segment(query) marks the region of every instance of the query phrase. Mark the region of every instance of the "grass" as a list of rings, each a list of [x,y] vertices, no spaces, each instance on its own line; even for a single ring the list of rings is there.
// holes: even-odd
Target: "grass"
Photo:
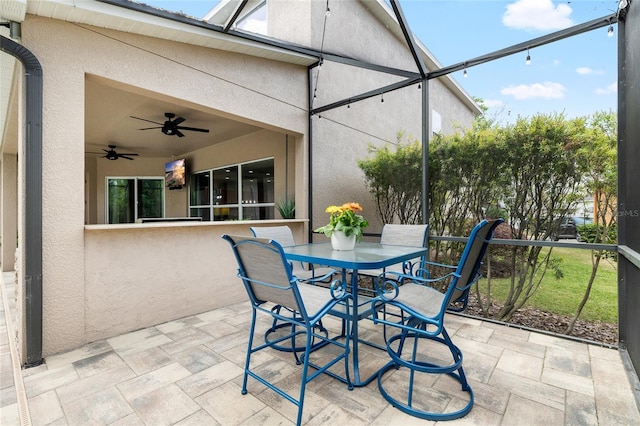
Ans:
[[[570,316],[574,315],[585,293],[592,269],[591,262],[591,251],[582,249],[558,248],[553,248],[552,257],[560,260],[560,268],[563,274],[563,278],[557,278],[551,273],[546,274],[539,288],[526,305],[545,311]],[[590,321],[601,321],[609,323],[618,323],[618,313],[617,262],[603,258],[600,263],[590,296],[579,318]],[[510,278],[492,279],[492,299],[501,303],[506,299],[510,285]],[[484,296],[487,291],[487,282],[484,278],[480,283],[480,291]]]

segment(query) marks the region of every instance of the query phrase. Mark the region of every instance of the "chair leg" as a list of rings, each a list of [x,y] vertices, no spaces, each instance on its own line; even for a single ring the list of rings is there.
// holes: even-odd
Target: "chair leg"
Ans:
[[[462,367],[462,353],[459,348],[454,345],[446,330],[442,329],[441,335],[435,336],[427,332],[427,325],[421,322],[412,324],[415,329],[410,331],[404,330],[387,340],[387,351],[392,359],[380,371],[378,375],[378,387],[383,397],[395,407],[408,414],[420,418],[437,421],[457,419],[466,415],[472,409],[474,401],[474,395]],[[452,412],[439,412],[415,406],[414,390],[416,375],[423,374],[446,374],[460,383],[462,391],[468,393],[468,402],[463,408]],[[421,339],[425,339],[446,345],[451,353],[453,361],[450,365],[443,366],[428,362],[419,360],[418,344]],[[397,370],[403,368],[409,369],[407,391],[403,397],[392,395],[385,387],[383,378],[386,373],[393,370]],[[410,359],[402,359],[402,353],[409,338],[414,340]],[[396,341],[398,346],[394,349]],[[413,323],[410,318],[409,323]]]
[[[277,350],[287,352],[293,352],[297,366],[302,363],[298,354],[300,352],[305,352],[305,346],[295,346],[296,336],[305,332],[301,331],[296,334],[295,331],[296,325],[292,322],[283,318],[287,315],[281,313],[283,309],[289,312],[292,319],[301,319],[296,317],[297,314],[289,309],[277,304],[270,310],[280,318],[274,317],[271,328],[267,329],[264,335],[265,343],[269,344],[271,347]],[[271,336],[272,334],[285,327],[291,327],[291,342],[289,346],[273,343]],[[313,328],[326,337],[328,337],[328,330],[323,326],[322,321],[319,321],[317,325]],[[326,341],[321,340],[317,343],[312,343],[312,350],[317,349],[327,344]]]
[[[250,361],[252,352],[253,344],[253,338],[255,329],[256,319],[257,314],[255,309],[252,309],[252,316],[249,335],[247,347],[247,353],[245,361],[245,365],[241,393],[243,395],[247,394],[247,382],[250,369]]]

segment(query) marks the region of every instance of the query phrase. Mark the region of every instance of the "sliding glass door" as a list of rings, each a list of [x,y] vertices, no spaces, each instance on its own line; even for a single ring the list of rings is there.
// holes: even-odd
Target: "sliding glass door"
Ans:
[[[107,224],[135,223],[138,218],[162,218],[164,215],[164,178],[107,178],[106,192],[107,198]]]

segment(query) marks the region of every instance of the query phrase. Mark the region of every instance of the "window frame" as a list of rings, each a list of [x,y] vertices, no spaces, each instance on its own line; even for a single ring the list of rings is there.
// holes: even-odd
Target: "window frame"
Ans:
[[[112,180],[124,180],[133,181],[134,199],[135,204],[133,207],[133,222],[125,222],[128,223],[136,223],[139,218],[138,215],[138,207],[140,200],[139,201],[138,181],[143,180],[156,180],[160,182],[163,189],[161,192],[162,214],[161,218],[164,218],[166,214],[166,193],[165,189],[164,176],[105,176],[105,201],[104,205],[105,211],[104,213],[105,217],[105,224],[110,224],[109,206],[110,204],[109,196],[110,198],[109,183]]]
[[[243,199],[244,190],[243,173],[243,168],[249,165],[270,160],[274,162],[271,174],[272,181],[275,181],[275,157],[265,157],[263,158],[243,162],[235,163],[213,168],[201,170],[189,174],[189,182],[188,211],[189,217],[202,217],[193,215],[194,210],[208,210],[209,219],[203,218],[203,221],[221,222],[226,219],[220,219],[216,220],[216,209],[237,209],[237,218],[228,220],[250,220],[246,218],[245,209],[266,208],[271,208],[270,218],[260,219],[250,219],[253,220],[272,220],[275,216],[275,182],[270,182],[273,186],[273,202],[256,202],[250,203]],[[236,168],[237,199],[236,203],[215,204],[214,173],[223,171],[232,168]],[[191,183],[194,175],[208,174],[208,204],[192,204],[192,192]]]

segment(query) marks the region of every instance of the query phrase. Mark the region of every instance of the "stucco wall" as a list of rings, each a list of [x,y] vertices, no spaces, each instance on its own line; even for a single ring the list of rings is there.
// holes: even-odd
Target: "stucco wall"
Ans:
[[[15,249],[17,245],[17,192],[18,170],[17,155],[13,154],[3,154],[0,163],[0,235],[2,239],[0,241],[0,248],[2,255],[0,259],[1,271],[10,271],[14,270],[15,256]]]
[[[374,198],[369,192],[362,172],[357,165],[358,160],[369,159],[372,155],[369,150],[370,146],[379,147],[388,143],[395,144],[399,132],[404,135],[403,141],[421,139],[422,118],[421,99],[421,90],[415,85],[350,105],[324,112],[320,116],[314,116],[312,120],[312,179],[314,183],[313,198],[313,211],[311,227],[321,226],[326,222],[327,216],[324,212],[325,206],[354,201],[360,202],[364,209],[363,214],[372,223],[366,232],[381,233],[382,224],[377,215]],[[473,119],[473,114],[438,81],[430,81],[430,104],[429,115],[435,109],[442,117],[442,133],[450,134],[461,126],[469,126]],[[327,86],[325,90],[332,90],[334,86]]]
[[[87,291],[85,281],[88,277],[87,265],[121,255],[108,245],[91,244],[86,248],[84,224],[85,220],[84,118],[85,114],[84,101],[85,74],[90,74],[166,95],[211,110],[222,111],[236,118],[299,135],[306,135],[307,117],[306,112],[306,68],[252,57],[70,23],[28,15],[22,26],[22,42],[39,60],[44,71],[43,153],[43,356],[47,356],[86,344],[88,337],[100,335],[85,326]],[[145,269],[144,263],[131,262],[130,266]],[[146,278],[141,274],[136,281],[143,282]],[[297,135],[298,143],[304,140]]]
[[[472,111],[463,103],[457,98],[453,96],[450,90],[441,82],[442,78],[429,81],[430,95],[430,111],[436,111],[442,118],[442,127],[440,133],[446,135],[450,135],[462,129],[469,128],[475,117]]]
[[[243,235],[252,235],[248,227],[256,225],[282,225],[279,221],[237,222],[173,224],[88,225],[85,235],[85,308],[86,340],[90,342],[161,323],[247,300],[246,292],[240,280],[236,277],[237,264],[228,243],[221,238],[222,234]],[[293,231],[296,241],[303,242],[305,221],[286,221]]]
[[[344,55],[377,64],[397,68],[417,71],[412,57],[402,37],[391,36],[384,24],[372,16],[366,1],[329,1],[330,15],[325,19],[327,1],[298,2],[294,1],[276,1],[267,3],[268,11],[268,34],[273,37],[312,47],[322,51]]]
[[[311,175],[313,184],[311,228],[321,226],[327,221],[326,206],[353,201],[359,202],[364,208],[363,214],[372,223],[366,232],[379,233],[383,225],[377,216],[374,198],[369,193],[362,173],[357,165],[358,160],[370,158],[369,145],[380,147],[386,143],[395,143],[399,132],[404,134],[404,141],[422,138],[422,115],[421,90],[415,85],[322,113],[312,118]],[[284,2],[269,2],[268,35],[315,47],[329,53],[336,53],[384,66],[416,72],[417,67],[403,36],[391,34],[383,23],[373,16],[366,1],[330,2],[330,14],[325,20],[326,2],[302,2],[305,6]],[[404,80],[397,76],[350,66],[325,60],[322,66],[313,69],[312,94],[312,106],[317,107],[339,101]],[[465,102],[456,96],[439,80],[433,80],[429,83],[429,110],[424,113],[431,117],[434,110],[442,117],[440,133],[449,134],[472,123],[474,115]],[[314,236],[319,241],[323,236]]]

